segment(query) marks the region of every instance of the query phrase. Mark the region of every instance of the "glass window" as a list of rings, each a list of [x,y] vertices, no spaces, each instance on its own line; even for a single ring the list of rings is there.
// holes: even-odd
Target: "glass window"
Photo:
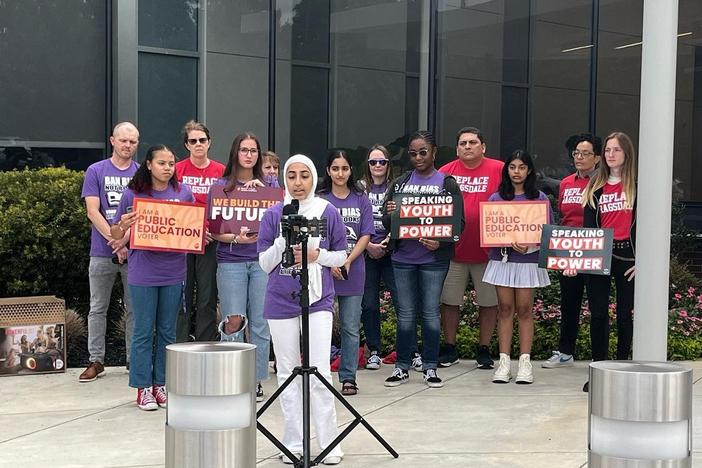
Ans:
[[[138,2],[138,25],[139,45],[163,48],[194,51],[198,50],[198,32],[199,2],[190,0],[149,0]]]

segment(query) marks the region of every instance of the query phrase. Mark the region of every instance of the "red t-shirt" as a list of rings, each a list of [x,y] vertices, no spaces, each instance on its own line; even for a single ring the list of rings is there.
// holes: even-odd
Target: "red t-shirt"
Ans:
[[[223,176],[225,167],[222,163],[210,159],[208,165],[204,168],[199,168],[192,164],[189,157],[181,161],[176,164],[176,176],[178,181],[187,185],[193,193],[196,203],[203,206],[207,206],[208,202],[208,195],[210,187],[217,180]]]
[[[624,207],[626,199],[622,183],[619,182],[615,184],[608,183],[604,185],[602,194],[599,199],[600,227],[614,229],[614,240],[625,240],[630,238],[630,229],[633,222],[633,209]]]
[[[582,195],[589,181],[589,176],[579,177],[576,172],[562,179],[559,188],[558,207],[562,216],[561,225],[575,227],[583,227],[583,218]]]
[[[480,165],[473,169],[467,168],[458,158],[442,167],[438,170],[445,174],[451,175],[455,178],[462,193],[465,219],[465,227],[455,247],[454,261],[466,263],[485,263],[488,259],[485,250],[480,247],[480,201],[487,201],[491,194],[497,192],[501,179],[501,173],[504,163],[496,159],[484,158]]]

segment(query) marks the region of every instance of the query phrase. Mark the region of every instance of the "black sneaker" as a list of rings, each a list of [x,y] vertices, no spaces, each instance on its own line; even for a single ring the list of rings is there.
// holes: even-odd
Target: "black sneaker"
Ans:
[[[386,379],[384,385],[387,387],[395,387],[403,384],[408,382],[409,376],[409,372],[402,369],[396,367],[393,372],[391,376]]]
[[[589,381],[587,381],[583,386],[582,391],[586,393],[590,392],[589,391]]]
[[[489,352],[489,347],[485,345],[479,345],[477,349],[477,355],[476,359],[478,368],[483,369],[493,369],[494,365],[494,361],[491,358]]]
[[[424,376],[424,381],[428,387],[433,388],[439,388],[443,387],[443,381],[439,378],[437,374],[436,369],[428,369],[423,372]]]
[[[256,392],[256,402],[262,402],[264,399],[264,394],[262,386],[260,382],[257,383]]]
[[[439,367],[445,368],[458,363],[459,361],[455,345],[446,344],[442,346],[442,348],[439,357]]]

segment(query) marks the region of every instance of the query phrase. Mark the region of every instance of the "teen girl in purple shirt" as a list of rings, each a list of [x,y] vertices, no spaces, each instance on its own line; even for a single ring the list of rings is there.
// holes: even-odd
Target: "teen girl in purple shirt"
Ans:
[[[186,270],[186,254],[143,250],[130,250],[128,260],[128,282],[134,313],[134,326],[128,385],[137,389],[137,406],[143,410],[153,410],[167,405],[167,395],[165,385],[166,346],[176,340],[176,318],[181,306]],[[111,229],[113,239],[122,239],[137,220],[137,213],[131,211],[135,198],[190,202],[194,202],[194,198],[187,186],[178,183],[175,177],[175,155],[166,146],[158,145],[148,149],[144,162],[139,168],[123,193]]]

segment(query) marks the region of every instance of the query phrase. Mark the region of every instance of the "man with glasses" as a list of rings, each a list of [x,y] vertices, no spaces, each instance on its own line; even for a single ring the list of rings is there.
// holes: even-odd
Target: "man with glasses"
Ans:
[[[217,269],[216,256],[216,245],[208,231],[206,245],[204,254],[187,254],[187,273],[184,308],[184,313],[178,314],[176,337],[177,342],[192,341],[217,341],[217,319],[216,315],[217,299],[216,274]],[[196,204],[207,207],[210,187],[223,175],[225,166],[219,162],[209,159],[208,153],[211,143],[209,130],[204,124],[191,120],[185,124],[183,131],[183,143],[190,156],[176,164],[176,176],[178,181],[188,186],[194,195]]]
[[[105,343],[107,312],[110,303],[112,288],[119,272],[124,292],[123,298],[126,311],[125,338],[127,366],[129,366],[131,338],[133,327],[133,316],[128,288],[127,245],[130,235],[125,235],[120,241],[112,238],[110,228],[123,192],[139,166],[133,159],[139,143],[139,133],[136,127],[127,121],[115,125],[110,141],[113,148],[111,157],[93,164],[86,171],[81,196],[85,200],[87,216],[91,223],[91,241],[89,271],[90,307],[88,318],[88,348],[90,355],[90,363],[86,370],[79,375],[79,382],[90,382],[96,380],[104,371]]]
[[[439,366],[446,367],[459,363],[456,348],[456,338],[460,317],[460,307],[464,302],[464,297],[469,279],[472,280],[479,310],[480,335],[477,356],[478,367],[484,369],[492,369],[494,363],[490,356],[489,347],[491,338],[497,324],[497,297],[495,287],[482,281],[488,259],[486,253],[480,246],[480,234],[479,230],[480,210],[479,205],[481,201],[487,201],[491,194],[497,191],[501,180],[502,162],[485,156],[486,147],[482,132],[474,127],[464,127],[458,131],[456,151],[457,159],[443,166],[438,170],[455,178],[462,193],[465,219],[465,227],[455,247],[455,255],[451,261],[441,296],[441,317],[444,340],[439,357]]]

